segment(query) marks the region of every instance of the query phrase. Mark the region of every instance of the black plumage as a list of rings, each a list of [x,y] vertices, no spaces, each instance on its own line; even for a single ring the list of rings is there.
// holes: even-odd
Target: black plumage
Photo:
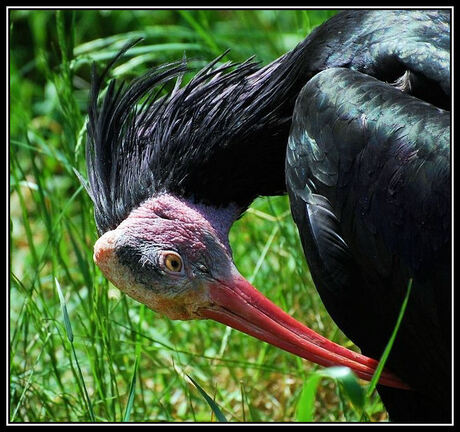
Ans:
[[[348,10],[337,15],[308,35],[295,49],[264,68],[250,61],[237,65],[217,66],[220,57],[206,67],[185,87],[176,86],[170,94],[159,98],[158,86],[185,73],[184,61],[155,69],[125,88],[112,82],[99,108],[97,102],[103,77],[94,77],[89,116],[87,152],[89,184],[99,231],[103,233],[118,226],[132,210],[153,195],[164,192],[218,208],[234,204],[241,214],[256,196],[289,193],[292,211],[316,286],[331,316],[365,354],[379,358],[392,330],[410,277],[414,280],[410,302],[388,365],[412,387],[412,391],[378,388],[393,421],[451,421],[450,138],[450,11],[426,10]]]
[[[321,72],[304,87],[296,103],[286,159],[286,173],[292,212],[316,286],[327,309],[342,330],[361,348],[363,353],[376,358],[380,356],[395,324],[410,278],[414,279],[410,302],[387,364],[413,388],[411,392],[380,388],[380,394],[393,419],[399,421],[447,421],[450,417],[451,370],[450,213],[450,113],[419,100],[371,77],[347,69],[337,68]]]
[[[95,205],[96,219],[100,234],[115,227],[136,207],[147,198],[161,191],[166,191],[201,202],[219,207],[236,202],[243,212],[258,195],[280,194],[285,192],[284,168],[285,144],[279,145],[287,138],[292,108],[301,86],[298,82],[302,72],[304,51],[297,50],[288,54],[263,69],[250,60],[240,64],[227,63],[214,68],[221,56],[204,68],[183,88],[175,88],[170,94],[159,98],[162,84],[180,76],[187,70],[184,61],[155,69],[131,83],[128,87],[111,82],[99,108],[97,103],[102,81],[109,68],[99,77],[93,69],[92,88],[88,127],[87,159],[90,187]],[[274,172],[273,176],[267,177],[265,172]]]

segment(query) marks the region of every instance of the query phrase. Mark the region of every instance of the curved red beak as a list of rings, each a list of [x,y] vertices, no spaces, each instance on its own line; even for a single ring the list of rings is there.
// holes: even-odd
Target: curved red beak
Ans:
[[[213,305],[200,309],[200,315],[222,323],[306,359],[323,366],[346,366],[353,370],[358,377],[370,381],[379,363],[375,360],[347,349],[325,338],[294,319],[266,298],[239,274],[238,274],[232,277],[231,287],[225,283],[217,283],[209,286],[209,297]],[[389,371],[384,370],[380,377],[379,384],[402,389],[410,389],[407,385]]]

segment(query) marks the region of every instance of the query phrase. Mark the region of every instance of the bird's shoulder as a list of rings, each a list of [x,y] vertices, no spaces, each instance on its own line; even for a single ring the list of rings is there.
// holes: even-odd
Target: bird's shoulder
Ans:
[[[412,71],[424,85],[437,85],[443,93],[450,96],[450,28],[451,16],[449,10],[348,10],[338,14],[310,33],[302,45],[308,54],[308,60],[312,74],[328,68],[345,67],[362,72],[388,82],[396,81],[406,70]]]

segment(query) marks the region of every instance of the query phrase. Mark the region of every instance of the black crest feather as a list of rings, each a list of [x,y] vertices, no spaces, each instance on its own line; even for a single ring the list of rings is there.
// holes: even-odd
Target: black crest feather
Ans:
[[[251,59],[239,64],[229,63],[219,64],[226,52],[211,62],[194,76],[187,85],[180,87],[180,82],[184,73],[189,70],[185,60],[154,68],[128,85],[112,80],[101,97],[103,81],[113,65],[136,41],[126,45],[99,76],[93,65],[86,152],[90,194],[94,203],[97,226],[100,234],[114,228],[128,216],[129,212],[150,197],[161,191],[219,207],[235,202],[243,211],[257,195],[285,193],[284,154],[292,107],[298,91],[296,80],[301,69],[300,50],[294,50],[267,66],[262,68]],[[177,78],[176,87],[168,94],[162,95],[164,84]]]

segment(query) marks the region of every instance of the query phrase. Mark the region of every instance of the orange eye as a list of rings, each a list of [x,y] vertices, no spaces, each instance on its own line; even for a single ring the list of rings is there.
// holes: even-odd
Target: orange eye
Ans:
[[[168,252],[164,254],[164,264],[167,270],[172,271],[170,272],[180,273],[182,270],[183,266],[181,257],[177,254],[173,252]]]

